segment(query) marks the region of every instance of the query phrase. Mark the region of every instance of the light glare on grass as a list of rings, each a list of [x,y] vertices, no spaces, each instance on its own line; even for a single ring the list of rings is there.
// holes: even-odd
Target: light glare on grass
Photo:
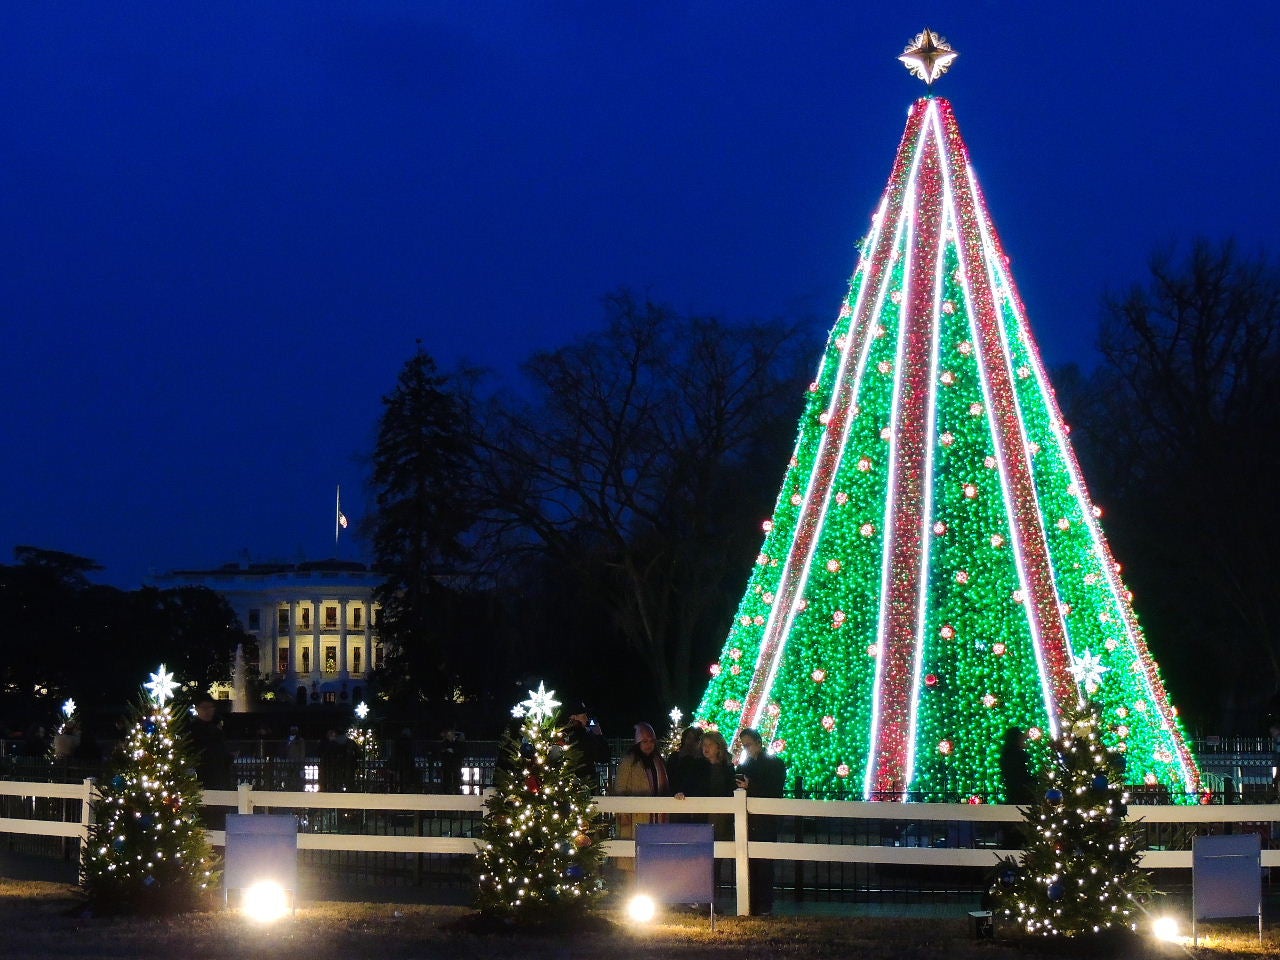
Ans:
[[[1180,931],[1178,922],[1174,917],[1164,916],[1154,921],[1152,927],[1153,934],[1158,939],[1170,942],[1176,942],[1180,939],[1179,935]]]
[[[656,905],[651,897],[644,895],[637,895],[631,899],[628,905],[628,916],[634,921],[640,923],[646,923],[652,920],[656,912]]]
[[[243,913],[252,920],[262,923],[268,923],[278,920],[288,913],[288,900],[285,890],[277,883],[270,881],[259,881],[242,892],[241,907]]]

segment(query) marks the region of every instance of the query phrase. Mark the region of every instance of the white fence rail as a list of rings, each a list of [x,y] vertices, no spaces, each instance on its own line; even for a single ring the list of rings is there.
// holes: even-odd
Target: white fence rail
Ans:
[[[983,868],[994,866],[997,857],[1019,854],[1018,850],[968,846],[893,846],[878,844],[749,841],[747,826],[752,815],[851,820],[922,822],[970,825],[982,823],[1022,824],[1019,808],[1003,805],[933,804],[772,799],[752,799],[740,790],[730,798],[685,798],[598,797],[597,809],[604,814],[729,814],[733,817],[735,839],[715,842],[715,857],[735,861],[738,914],[748,913],[748,862],[751,857],[771,860]],[[235,791],[206,791],[205,806],[228,808],[247,815],[259,810],[330,810],[483,814],[483,798],[471,795],[329,793],[263,791],[244,783]],[[0,817],[0,832],[80,839],[83,846],[91,821],[93,780],[72,784],[0,781],[0,796],[36,799],[80,800],[79,821]],[[299,850],[474,855],[479,841],[468,837],[405,836],[303,832],[298,835]],[[1130,808],[1130,819],[1152,825],[1214,825],[1235,828],[1280,823],[1280,804],[1193,806],[1143,806]],[[1141,865],[1154,869],[1191,869],[1191,850],[1144,850]],[[606,856],[617,858],[635,857],[634,841],[610,840],[604,843]],[[1263,867],[1280,867],[1280,849],[1262,851]],[[209,838],[216,847],[225,844],[225,831],[209,830]]]

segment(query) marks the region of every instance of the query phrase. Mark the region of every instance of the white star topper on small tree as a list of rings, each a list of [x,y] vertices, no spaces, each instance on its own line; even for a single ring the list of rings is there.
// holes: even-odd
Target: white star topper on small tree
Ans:
[[[172,674],[168,673],[164,664],[160,664],[157,672],[150,674],[150,682],[143,685],[149,692],[152,699],[157,705],[163,707],[166,701],[173,698],[174,692],[178,686]]]
[[[1101,682],[1102,674],[1111,669],[1101,663],[1101,657],[1091,653],[1087,648],[1082,656],[1074,657],[1070,671],[1077,683],[1083,683],[1087,692],[1091,694],[1096,692]]]
[[[554,699],[554,691],[546,691],[544,683],[540,681],[537,691],[529,691],[530,698],[519,705],[530,718],[537,722],[552,716],[561,704]]]

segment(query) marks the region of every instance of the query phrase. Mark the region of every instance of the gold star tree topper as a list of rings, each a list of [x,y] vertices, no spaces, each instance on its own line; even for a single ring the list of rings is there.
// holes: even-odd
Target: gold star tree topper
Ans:
[[[959,55],[943,37],[926,27],[904,50],[903,54],[898,58],[913,74],[929,84],[946,72]]]

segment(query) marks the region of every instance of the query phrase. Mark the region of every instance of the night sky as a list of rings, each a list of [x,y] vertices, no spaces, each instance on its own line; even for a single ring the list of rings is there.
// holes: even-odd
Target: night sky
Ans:
[[[926,89],[894,59],[926,24],[943,33],[962,56],[934,90],[952,101],[1048,364],[1092,363],[1100,294],[1142,278],[1152,249],[1201,234],[1262,248],[1279,222],[1274,46],[1280,19],[1274,5],[978,2],[881,4],[778,2],[287,2],[139,4],[93,2],[0,4],[0,378],[5,396],[0,426],[0,563],[21,543],[84,554],[106,565],[101,581],[134,588],[151,572],[237,561],[333,556],[334,485],[343,484],[345,512],[358,521],[379,401],[419,339],[446,369],[466,358],[510,380],[531,350],[558,346],[601,323],[600,295],[624,284],[685,311],[747,317],[811,316],[815,365],[888,174],[910,103]],[[356,541],[341,544],[344,558],[364,557]]]

